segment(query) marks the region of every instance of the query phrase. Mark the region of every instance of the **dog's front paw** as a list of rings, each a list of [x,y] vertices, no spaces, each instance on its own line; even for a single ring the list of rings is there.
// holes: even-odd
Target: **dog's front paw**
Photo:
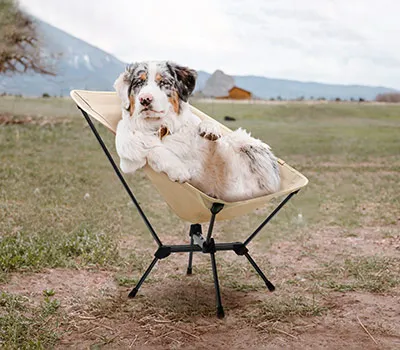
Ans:
[[[182,183],[190,181],[190,179],[191,177],[189,172],[180,170],[181,171],[169,171],[167,174],[170,180],[175,182]]]
[[[121,158],[120,161],[120,167],[123,173],[133,173],[144,166],[145,164],[145,160],[143,159],[142,161],[134,162],[127,159]]]
[[[202,137],[207,139],[211,141],[215,141],[219,139],[222,135],[221,130],[218,124],[212,122],[206,121],[204,121],[199,124],[198,130],[198,134]]]

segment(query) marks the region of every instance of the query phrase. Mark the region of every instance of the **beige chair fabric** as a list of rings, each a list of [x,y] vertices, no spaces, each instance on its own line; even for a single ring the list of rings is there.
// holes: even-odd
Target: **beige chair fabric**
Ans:
[[[281,186],[280,191],[273,194],[239,202],[225,202],[208,196],[194,187],[187,183],[181,184],[170,181],[166,175],[162,173],[157,173],[148,166],[144,166],[144,171],[159,192],[173,211],[182,219],[192,223],[198,223],[205,222],[210,220],[210,209],[213,203],[223,203],[225,208],[217,215],[216,220],[222,220],[231,219],[248,213],[263,206],[269,201],[274,198],[289,194],[307,185],[308,181],[306,177],[291,167],[282,160],[279,160],[281,175]],[[79,107],[114,133],[118,123],[121,118],[121,105],[118,96],[113,92],[104,92],[77,90],[73,90],[70,95]],[[191,105],[192,112],[202,119],[211,119],[209,116],[192,106]],[[221,124],[224,132],[231,132],[231,130]]]

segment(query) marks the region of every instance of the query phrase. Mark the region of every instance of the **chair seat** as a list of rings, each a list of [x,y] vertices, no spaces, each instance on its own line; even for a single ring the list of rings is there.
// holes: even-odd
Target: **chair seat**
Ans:
[[[223,220],[232,219],[251,212],[263,206],[274,198],[283,196],[296,191],[307,185],[308,179],[299,172],[290,166],[284,160],[278,159],[281,176],[281,186],[278,192],[268,195],[242,201],[232,202],[226,202],[211,197],[207,195],[188,183],[181,184],[170,181],[167,175],[163,173],[158,173],[153,170],[147,164],[143,169],[145,173],[169,206],[180,218],[191,223],[200,223],[209,221],[210,217],[210,210],[214,202],[224,204],[224,208],[216,217],[217,220]],[[83,110],[114,133],[116,132],[117,125],[121,117],[121,103],[119,97],[113,92],[108,92],[77,90],[73,90],[70,94],[75,103]],[[218,123],[209,116],[192,106],[190,106],[193,113],[203,120],[210,119]],[[223,132],[231,132],[231,130],[220,123]]]

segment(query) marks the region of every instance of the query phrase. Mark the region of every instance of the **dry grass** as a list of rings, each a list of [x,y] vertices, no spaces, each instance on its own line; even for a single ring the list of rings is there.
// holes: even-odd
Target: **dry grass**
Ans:
[[[395,258],[391,258],[383,256],[361,256],[363,257],[346,258],[342,265],[336,260],[329,263],[323,270],[312,273],[312,278],[326,286],[336,291],[344,292],[349,291],[365,291],[373,293],[383,293],[389,291],[400,284],[400,260]]]
[[[296,346],[307,348],[369,348],[375,345],[360,325],[357,316],[382,348],[396,348],[400,335],[392,325],[400,321],[394,310],[398,305],[399,289],[398,253],[400,248],[398,176],[400,169],[398,136],[400,131],[399,106],[320,104],[257,105],[203,104],[197,106],[221,121],[226,114],[238,119],[228,127],[243,126],[270,144],[279,156],[304,173],[311,183],[286,206],[249,247],[255,259],[278,288],[272,295],[244,258],[228,253],[217,254],[223,301],[228,317],[222,322],[215,318],[215,301],[209,257],[199,253],[194,256],[194,276],[185,276],[187,255],[175,255],[159,262],[135,300],[128,300],[126,296],[151,260],[155,246],[89,130],[71,102],[65,99],[25,99],[5,97],[0,99],[0,114],[4,121],[0,127],[0,284],[5,293],[1,306],[0,321],[5,332],[0,333],[1,346],[11,348],[47,348],[55,345],[60,348],[210,348],[290,348]],[[180,221],[168,208],[141,172],[127,179],[164,242],[175,243],[187,241],[189,225]],[[276,203],[266,208],[261,208],[250,215],[216,225],[216,240],[221,241],[242,240],[257,226]],[[44,298],[61,302],[47,322],[40,317],[46,307]],[[114,151],[112,135],[101,128],[101,132],[110,148]]]

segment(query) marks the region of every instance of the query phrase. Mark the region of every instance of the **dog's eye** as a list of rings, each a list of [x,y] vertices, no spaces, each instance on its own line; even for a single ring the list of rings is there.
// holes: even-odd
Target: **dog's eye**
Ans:
[[[165,79],[163,79],[159,81],[159,85],[160,87],[164,87],[168,88],[171,87],[171,83],[167,80]]]
[[[145,81],[141,79],[135,79],[133,82],[133,86],[139,86],[143,85]]]
[[[137,92],[137,90],[141,88],[144,84],[146,82],[140,79],[134,79],[132,82],[131,89],[136,92]]]

